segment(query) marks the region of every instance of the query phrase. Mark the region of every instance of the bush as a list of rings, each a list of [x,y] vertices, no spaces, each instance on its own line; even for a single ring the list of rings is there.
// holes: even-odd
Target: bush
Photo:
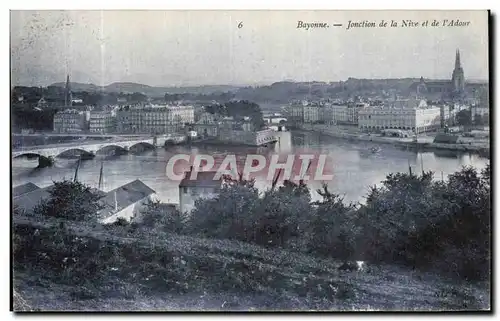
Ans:
[[[317,202],[317,208],[310,222],[311,227],[310,236],[308,243],[308,249],[312,253],[344,259],[352,259],[357,256],[356,249],[356,238],[360,230],[357,224],[357,210],[354,204],[345,205],[342,198],[329,192],[326,183],[321,190],[317,191],[323,198],[322,202]]]
[[[239,181],[223,187],[218,197],[207,200],[197,200],[195,209],[191,214],[191,232],[210,237],[234,239],[266,246],[297,247],[301,245],[300,239],[304,239],[307,232],[307,226],[308,214],[312,212],[309,189],[302,183],[298,185],[287,181],[277,190],[272,189],[264,193],[263,197],[259,197],[258,190],[250,183]]]
[[[402,174],[389,175],[380,188],[373,188],[368,196],[366,205],[360,209],[362,232],[358,241],[358,247],[362,249],[365,259],[373,261],[397,262],[421,268],[430,268],[469,279],[483,279],[489,277],[490,217],[491,213],[490,204],[489,167],[480,174],[473,168],[465,167],[460,171],[450,175],[447,182],[432,181],[432,173],[425,173],[421,176]]]
[[[92,191],[90,187],[79,182],[65,181],[61,182],[54,182],[53,188],[49,190],[50,198],[35,207],[33,211],[35,215],[63,218],[68,220],[79,221],[98,221],[97,212],[103,207],[99,202],[100,196]]]
[[[181,233],[185,230],[185,226],[187,222],[187,216],[171,206],[167,204],[162,203],[158,201],[150,201],[146,206],[145,210],[141,211],[140,222],[137,224],[152,228],[159,228],[165,231],[173,232],[177,233]]]

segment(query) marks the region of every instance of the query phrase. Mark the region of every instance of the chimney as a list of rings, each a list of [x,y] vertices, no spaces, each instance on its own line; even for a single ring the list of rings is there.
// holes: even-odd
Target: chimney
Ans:
[[[115,211],[118,211],[118,207],[117,198],[116,192],[115,190],[114,195],[115,207]]]

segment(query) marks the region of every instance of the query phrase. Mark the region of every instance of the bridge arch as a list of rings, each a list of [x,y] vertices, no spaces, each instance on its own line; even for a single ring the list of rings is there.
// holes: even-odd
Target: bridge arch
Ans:
[[[107,154],[112,151],[119,154],[124,154],[128,152],[128,149],[124,147],[117,145],[107,145],[103,147],[102,147],[96,151],[96,154]]]
[[[154,145],[147,142],[141,142],[134,144],[129,147],[129,152],[132,153],[136,154],[137,153],[141,153],[145,151],[152,150],[154,150],[156,147]]]
[[[65,150],[54,156],[57,157],[87,157],[95,155],[93,153],[81,148],[69,148]]]
[[[33,158],[37,158],[41,156],[44,157],[41,154],[32,152],[27,152],[20,154],[12,158],[15,158],[13,159],[22,158],[29,158],[27,159]]]
[[[153,149],[155,148],[155,145],[152,144],[147,142],[141,142],[134,144],[129,147],[129,149],[135,148],[137,147],[141,147]]]
[[[51,167],[54,163],[54,158],[51,156],[44,156],[38,153],[30,152],[26,152],[13,157],[14,159],[29,158],[27,159],[36,158],[38,161],[38,168]]]

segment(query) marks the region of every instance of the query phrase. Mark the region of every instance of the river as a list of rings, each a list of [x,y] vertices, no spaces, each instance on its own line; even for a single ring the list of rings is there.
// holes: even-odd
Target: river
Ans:
[[[483,169],[490,160],[475,155],[456,152],[427,152],[419,153],[403,150],[390,145],[380,145],[381,151],[375,154],[368,152],[370,148],[377,145],[367,142],[354,142],[326,136],[316,133],[294,133],[275,146],[275,150],[259,149],[259,153],[272,153],[276,150],[286,153],[304,149],[330,155],[333,176],[333,180],[328,182],[330,191],[343,195],[345,200],[362,202],[372,185],[380,183],[389,173],[401,171],[408,172],[409,164],[414,172],[421,172],[422,164],[425,171],[434,171],[436,180],[458,170],[463,166],[471,165],[479,169]],[[100,168],[103,163],[104,191],[109,191],[138,178],[154,190],[163,202],[179,203],[178,181],[168,180],[165,169],[168,159],[178,153],[188,154],[195,153],[215,154],[221,156],[234,153],[239,156],[257,152],[255,148],[243,147],[209,146],[202,147],[174,146],[167,149],[162,148],[142,152],[138,154],[130,154],[118,156],[99,155],[92,160],[83,161],[79,169],[78,176],[79,180],[93,187],[98,186]],[[50,168],[37,169],[37,160],[14,159],[12,165],[12,185],[16,186],[24,183],[31,182],[41,187],[49,186],[54,181],[73,178],[77,161],[73,159],[63,159],[57,158],[55,166]],[[320,198],[315,189],[321,187],[321,182],[312,182],[314,200]],[[268,181],[260,180],[255,185],[262,190],[269,186]]]

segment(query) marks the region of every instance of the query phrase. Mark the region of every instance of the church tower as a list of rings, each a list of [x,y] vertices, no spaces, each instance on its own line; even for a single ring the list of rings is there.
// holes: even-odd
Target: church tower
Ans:
[[[67,75],[66,83],[65,88],[65,106],[72,106],[72,94],[71,90],[70,81],[69,75]]]
[[[458,49],[457,48],[455,62],[455,67],[453,71],[452,77],[452,81],[453,91],[456,94],[463,94],[465,89],[465,81],[463,67],[462,69],[460,58],[460,53]]]

